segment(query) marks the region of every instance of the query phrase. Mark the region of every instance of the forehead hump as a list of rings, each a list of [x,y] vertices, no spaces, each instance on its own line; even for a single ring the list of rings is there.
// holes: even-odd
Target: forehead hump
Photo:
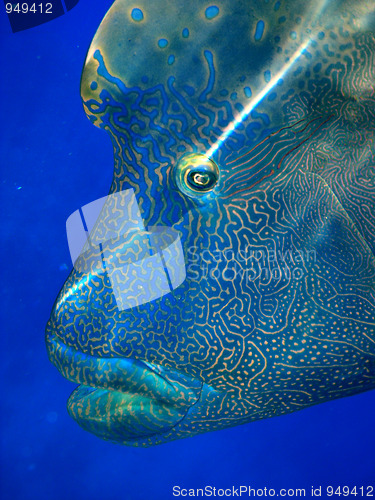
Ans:
[[[158,0],[150,2],[143,1],[117,0],[108,12],[97,31],[89,50],[82,78],[82,97],[86,101],[95,86],[95,91],[120,85],[120,81],[128,88],[137,87],[146,88],[161,85],[167,90],[171,83],[180,89],[185,89],[190,102],[203,102],[207,96],[216,97],[235,94],[237,104],[245,106],[249,98],[267,83],[270,77],[278,72],[288,61],[290,57],[311,34],[311,29],[320,12],[321,2],[306,0],[274,2],[222,0],[218,2],[187,2],[182,0],[164,1]]]

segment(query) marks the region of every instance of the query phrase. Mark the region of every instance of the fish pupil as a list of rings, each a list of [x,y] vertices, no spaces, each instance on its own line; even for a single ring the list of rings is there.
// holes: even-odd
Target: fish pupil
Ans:
[[[195,169],[188,173],[187,178],[188,183],[192,188],[202,190],[209,190],[215,184],[216,180],[213,174],[202,169],[201,170]]]

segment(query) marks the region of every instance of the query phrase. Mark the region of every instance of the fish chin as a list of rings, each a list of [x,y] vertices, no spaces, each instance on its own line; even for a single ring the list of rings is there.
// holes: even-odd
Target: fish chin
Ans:
[[[47,346],[50,359],[64,376],[71,381],[82,384],[74,390],[68,401],[68,410],[70,414],[82,428],[104,439],[124,444],[145,446],[145,440],[168,433],[184,419],[191,408],[199,402],[203,383],[187,376],[179,371],[144,361],[130,358],[100,358],[88,355],[68,346],[52,333],[47,336]]]

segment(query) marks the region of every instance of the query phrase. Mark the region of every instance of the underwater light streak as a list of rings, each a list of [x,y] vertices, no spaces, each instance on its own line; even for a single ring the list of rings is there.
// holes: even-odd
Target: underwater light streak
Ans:
[[[88,275],[84,277],[80,280],[67,291],[58,302],[56,306],[56,308],[60,308],[61,304],[63,304],[66,300],[77,292],[82,290],[82,288],[88,284],[93,275],[94,274],[90,273]]]
[[[288,62],[270,81],[261,92],[252,99],[240,114],[239,118],[235,118],[226,128],[223,133],[213,145],[205,154],[207,157],[211,158],[221,145],[236,128],[246,119],[249,114],[272,89],[285,74],[300,56],[310,43],[311,39],[305,41],[302,45],[293,55]]]

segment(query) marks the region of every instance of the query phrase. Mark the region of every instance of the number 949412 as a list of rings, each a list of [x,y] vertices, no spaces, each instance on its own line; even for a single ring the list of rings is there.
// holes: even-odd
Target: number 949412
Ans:
[[[52,3],[35,3],[31,4],[25,3],[7,3],[5,4],[7,14],[15,13],[20,14],[37,13],[52,14]]]

